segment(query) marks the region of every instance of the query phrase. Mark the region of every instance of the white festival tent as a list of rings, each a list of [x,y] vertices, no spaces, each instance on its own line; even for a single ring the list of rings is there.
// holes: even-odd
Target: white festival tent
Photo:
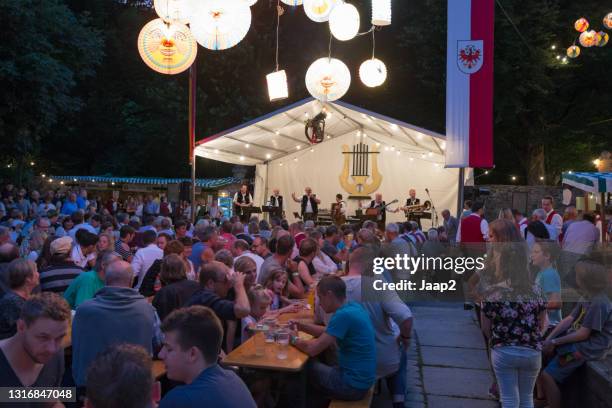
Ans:
[[[291,199],[292,191],[300,198],[308,185],[321,201],[320,208],[330,209],[337,193],[342,193],[348,206],[347,215],[353,215],[358,206],[358,199],[346,199],[349,194],[343,190],[340,180],[346,156],[342,151],[345,144],[350,150],[360,142],[381,153],[370,155],[368,172],[370,176],[366,184],[371,182],[373,160],[377,161],[378,170],[383,179],[376,192],[381,193],[386,203],[398,198],[399,203],[389,206],[389,210],[405,203],[409,189],[414,187],[422,203],[427,199],[426,187],[442,223],[441,211],[449,208],[453,214],[457,207],[459,169],[444,168],[445,136],[339,101],[324,104],[316,99],[308,98],[256,119],[206,138],[197,143],[196,154],[201,157],[238,165],[257,166],[253,196],[255,205],[266,205],[273,189],[278,188],[285,201],[285,211],[289,221],[293,220],[293,212],[299,212],[300,205]],[[324,108],[328,115],[325,121],[325,137],[322,143],[311,145],[305,135],[305,121],[321,112]],[[387,222],[406,220],[402,212],[387,214]],[[428,228],[432,224],[423,219],[423,227]],[[368,200],[363,200],[364,205],[370,204]]]

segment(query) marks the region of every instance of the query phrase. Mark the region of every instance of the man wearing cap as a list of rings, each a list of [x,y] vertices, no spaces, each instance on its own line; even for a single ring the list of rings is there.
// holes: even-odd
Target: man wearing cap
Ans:
[[[73,280],[83,272],[82,268],[75,265],[70,256],[73,244],[72,239],[67,236],[56,239],[50,243],[50,249],[51,257],[49,266],[40,271],[40,282],[41,290],[55,292],[61,295],[68,287]]]

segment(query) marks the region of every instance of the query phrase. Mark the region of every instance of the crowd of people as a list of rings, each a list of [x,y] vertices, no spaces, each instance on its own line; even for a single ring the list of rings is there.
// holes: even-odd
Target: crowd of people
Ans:
[[[553,200],[547,196],[528,221],[520,211],[502,210],[498,219],[487,223],[482,202],[468,203],[458,220],[445,209],[442,226],[422,232],[417,222],[389,223],[382,232],[376,222],[366,221],[363,225],[317,226],[313,220],[289,224],[287,220],[250,218],[247,223],[205,212],[194,223],[150,199],[140,207],[118,205],[115,199],[103,205],[87,200],[87,191],[67,192],[60,203],[52,191],[41,201],[38,193],[6,186],[2,191],[0,241],[0,386],[74,386],[90,407],[132,406],[195,407],[208,401],[218,407],[285,406],[302,397],[286,378],[261,379],[246,372],[242,377],[219,364],[223,357],[249,339],[260,321],[305,307],[304,299],[315,296],[315,322],[293,321],[291,343],[314,359],[308,366],[309,405],[322,407],[332,399],[360,400],[378,380],[385,380],[395,407],[403,407],[406,390],[406,353],[411,339],[413,318],[409,306],[394,292],[375,299],[364,295],[362,288],[373,277],[372,268],[375,257],[482,255],[487,254],[485,268],[463,274],[464,292],[478,312],[496,380],[491,388],[505,407],[532,406],[534,401],[560,407],[560,385],[583,362],[602,358],[612,347],[612,306],[608,297],[609,272],[598,258],[600,237],[593,216],[568,207],[563,217],[555,212]],[[152,358],[164,360],[167,380],[162,391],[151,375]],[[584,296],[567,316],[562,314],[566,286]],[[71,336],[71,364],[64,368],[63,338]],[[308,341],[296,335],[299,330],[313,337]],[[398,276],[387,273],[384,279],[393,280]]]

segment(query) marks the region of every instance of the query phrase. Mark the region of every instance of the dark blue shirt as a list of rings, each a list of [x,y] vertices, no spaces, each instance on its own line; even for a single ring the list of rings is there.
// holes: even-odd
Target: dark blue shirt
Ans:
[[[204,407],[227,408],[255,408],[256,405],[248,389],[241,379],[232,371],[223,369],[219,365],[215,364],[201,372],[199,376],[190,384],[174,388],[160,401],[159,408],[197,408]]]

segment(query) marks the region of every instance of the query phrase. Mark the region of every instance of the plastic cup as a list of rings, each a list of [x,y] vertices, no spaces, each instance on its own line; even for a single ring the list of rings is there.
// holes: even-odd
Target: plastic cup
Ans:
[[[276,319],[272,318],[267,318],[263,320],[263,325],[267,328],[264,332],[265,342],[268,343],[274,343],[275,339],[275,331],[277,326],[277,322]]]
[[[277,358],[281,360],[287,359],[288,355],[289,342],[290,338],[290,334],[287,330],[277,331],[276,335],[277,339],[276,340],[278,346],[277,351]]]
[[[264,356],[265,352],[265,339],[263,335],[259,333],[256,333],[254,337],[255,349],[255,355],[259,357]]]

